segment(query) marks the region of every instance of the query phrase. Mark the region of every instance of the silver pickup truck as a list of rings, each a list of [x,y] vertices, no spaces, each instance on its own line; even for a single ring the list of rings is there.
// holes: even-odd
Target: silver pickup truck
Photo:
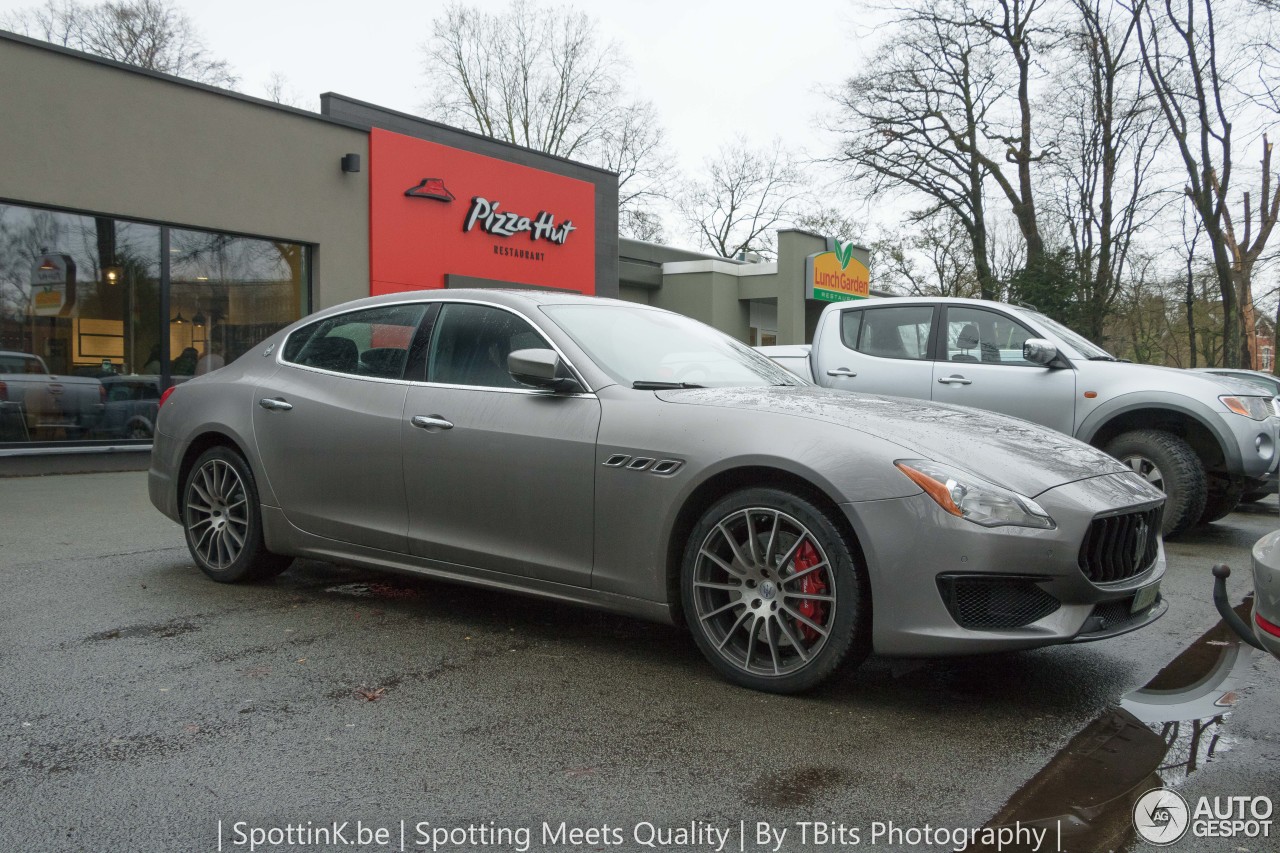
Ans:
[[[0,350],[0,441],[32,441],[86,437],[97,424],[105,409],[105,388],[98,379],[86,377],[51,375],[41,357],[28,353]]]
[[[1243,492],[1274,472],[1279,461],[1280,413],[1259,387],[1208,374],[1120,361],[1071,329],[1029,308],[988,301],[950,298],[902,297],[830,304],[820,315],[811,346],[781,346],[760,348],[778,363],[823,386],[843,390],[926,399],[995,411],[1052,427],[1109,452],[1167,493],[1163,526],[1166,537],[1223,517],[1235,508]]]

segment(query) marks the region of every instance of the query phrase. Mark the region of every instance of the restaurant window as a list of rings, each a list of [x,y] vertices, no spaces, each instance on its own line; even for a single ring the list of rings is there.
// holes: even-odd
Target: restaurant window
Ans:
[[[310,247],[300,244],[181,229],[108,217],[0,203],[0,408],[0,445],[148,442],[151,438],[160,394],[168,385],[221,366],[308,311]]]

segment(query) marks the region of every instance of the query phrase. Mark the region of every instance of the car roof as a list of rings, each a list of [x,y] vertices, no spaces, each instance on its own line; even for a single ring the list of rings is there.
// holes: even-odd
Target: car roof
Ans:
[[[930,304],[941,303],[951,305],[970,305],[976,307],[997,307],[1006,309],[1039,311],[1032,306],[992,300],[958,297],[928,296],[887,296],[855,301],[859,307],[873,307],[883,303],[906,304]],[[851,307],[851,302],[832,303],[845,308]]]

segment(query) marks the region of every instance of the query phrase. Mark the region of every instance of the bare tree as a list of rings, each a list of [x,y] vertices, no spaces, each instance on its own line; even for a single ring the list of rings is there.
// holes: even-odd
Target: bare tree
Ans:
[[[1069,238],[1075,282],[1075,315],[1085,335],[1101,343],[1106,322],[1118,297],[1134,238],[1158,214],[1160,192],[1149,187],[1156,151],[1167,134],[1146,87],[1135,41],[1136,26],[1131,16],[1116,12],[1110,0],[1071,0],[1063,42],[1065,61],[1056,71],[1084,84],[1059,91],[1047,112],[1058,117],[1061,130],[1060,155],[1051,165],[1052,186],[1056,192],[1057,210]]]
[[[703,179],[694,182],[676,200],[677,207],[700,245],[728,259],[749,251],[769,258],[774,255],[774,229],[791,221],[803,204],[806,188],[800,168],[779,140],[764,148],[752,148],[742,137],[720,147],[717,154],[706,159]]]
[[[216,86],[233,87],[238,79],[226,61],[215,58],[208,50],[191,19],[169,0],[114,0],[94,5],[78,3],[73,0],[48,0],[44,6],[32,7],[6,15],[2,20],[5,27],[26,35],[149,70],[161,72]]]
[[[492,14],[454,2],[434,22],[432,39],[423,47],[424,67],[429,94],[425,109],[429,116],[493,137],[558,156],[576,159],[618,172],[622,227],[651,222],[650,216],[632,217],[631,211],[645,212],[646,203],[663,194],[663,178],[670,178],[670,160],[653,103],[630,95],[623,84],[629,67],[616,43],[600,41],[592,18],[571,9],[534,8],[527,0],[514,0],[506,10]]]
[[[849,79],[832,97],[839,108],[840,122],[832,128],[842,137],[836,160],[849,168],[849,181],[873,198],[914,190],[929,200],[928,207],[914,216],[923,220],[943,211],[957,219],[969,237],[982,296],[993,299],[1000,289],[990,268],[985,186],[990,171],[981,153],[981,128],[1003,91],[998,67],[992,60],[989,35],[981,31],[953,24],[953,16],[900,8],[895,23],[895,34],[873,54],[864,72]],[[955,15],[961,14],[954,3],[946,6]]]
[[[1144,69],[1150,81],[1186,172],[1186,192],[1200,219],[1210,251],[1223,306],[1225,363],[1229,366],[1253,364],[1251,327],[1253,311],[1252,273],[1280,213],[1280,196],[1272,182],[1271,143],[1263,136],[1261,191],[1255,207],[1248,192],[1243,194],[1243,216],[1236,220],[1230,210],[1234,161],[1233,96],[1236,92],[1232,55],[1220,38],[1214,0],[1139,0],[1130,8],[1137,24]]]

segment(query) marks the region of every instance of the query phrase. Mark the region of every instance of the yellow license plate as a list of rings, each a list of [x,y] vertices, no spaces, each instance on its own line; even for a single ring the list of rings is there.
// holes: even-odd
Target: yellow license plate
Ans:
[[[1147,587],[1140,589],[1136,594],[1131,608],[1131,612],[1138,612],[1148,607],[1154,603],[1158,597],[1160,584],[1158,582]]]

